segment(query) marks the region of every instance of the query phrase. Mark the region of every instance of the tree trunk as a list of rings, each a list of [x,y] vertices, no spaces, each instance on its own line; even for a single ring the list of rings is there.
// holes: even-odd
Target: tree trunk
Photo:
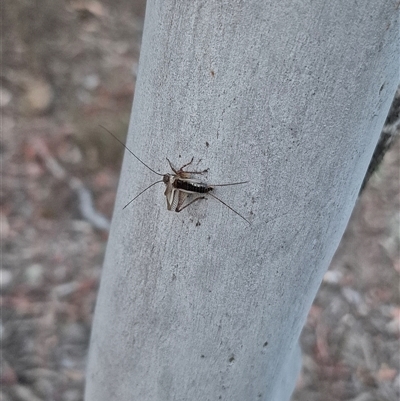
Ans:
[[[179,167],[194,158],[191,170],[210,169],[206,179],[213,184],[250,180],[246,185],[216,188],[216,195],[252,222],[248,224],[214,198],[197,202],[180,213],[167,211],[163,184],[157,184],[122,211],[122,206],[149,184],[159,178],[128,153],[124,161],[94,322],[87,377],[86,401],[209,400],[289,400],[300,365],[297,341],[312,302],[347,223],[397,85],[398,75],[398,1],[380,0],[335,2],[283,1],[148,1],[137,84],[127,146],[149,166],[163,173],[170,172],[166,157]]]

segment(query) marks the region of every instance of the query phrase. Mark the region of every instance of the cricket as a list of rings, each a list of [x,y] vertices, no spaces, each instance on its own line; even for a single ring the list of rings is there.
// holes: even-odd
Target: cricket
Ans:
[[[123,142],[104,126],[99,125],[115,139],[132,155],[142,164],[148,169],[155,174],[163,178],[153,183],[140,192],[123,207],[124,209],[145,192],[156,184],[163,182],[166,187],[164,194],[167,202],[167,209],[170,211],[180,212],[195,202],[206,198],[206,195],[210,196],[218,201],[250,225],[252,223],[226,203],[212,193],[215,187],[219,187],[241,185],[250,182],[246,181],[222,184],[209,184],[192,177],[198,175],[202,175],[206,173],[208,169],[201,171],[185,171],[184,169],[191,165],[194,159],[193,156],[190,161],[179,168],[175,167],[168,158],[166,158],[173,173],[161,174],[150,167],[131,151]]]

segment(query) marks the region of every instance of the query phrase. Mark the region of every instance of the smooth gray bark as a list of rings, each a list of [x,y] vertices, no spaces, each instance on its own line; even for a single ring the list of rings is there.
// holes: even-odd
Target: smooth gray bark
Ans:
[[[150,189],[125,210],[121,207],[157,177],[128,154],[124,161],[94,321],[87,377],[86,401],[133,400],[288,400],[293,389],[300,361],[297,342],[311,304],[348,220],[398,82],[398,1],[380,0],[333,2],[303,1],[148,1],[137,85],[127,145],[144,161],[162,173],[169,171],[165,156],[180,166],[195,156],[194,168],[210,168],[207,181],[215,183],[250,180],[245,186],[219,188],[216,194],[252,221],[250,226],[213,198],[195,203],[181,213],[167,212],[163,184]]]

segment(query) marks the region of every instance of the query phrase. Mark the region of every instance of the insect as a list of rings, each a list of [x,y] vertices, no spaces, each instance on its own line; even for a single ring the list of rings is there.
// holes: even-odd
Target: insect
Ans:
[[[157,184],[163,182],[166,187],[164,194],[167,201],[167,209],[171,211],[180,212],[195,202],[207,197],[204,195],[209,195],[221,203],[249,224],[251,223],[243,216],[227,204],[212,193],[215,187],[239,185],[248,183],[248,181],[211,185],[201,181],[192,177],[194,175],[201,175],[206,173],[208,169],[201,171],[185,171],[184,169],[193,163],[194,158],[192,157],[191,161],[185,164],[178,169],[174,166],[167,157],[167,160],[173,173],[160,174],[146,164],[129,149],[129,148],[104,126],[99,125],[113,137],[132,155],[142,164],[155,174],[163,178],[155,182],[148,186],[127,203],[123,208],[124,209],[146,191]],[[199,195],[188,201],[186,200],[192,195]]]

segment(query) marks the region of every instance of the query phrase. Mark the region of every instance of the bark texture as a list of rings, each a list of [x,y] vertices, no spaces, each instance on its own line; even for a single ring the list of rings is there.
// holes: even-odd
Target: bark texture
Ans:
[[[210,169],[206,180],[212,184],[249,180],[247,185],[218,188],[216,194],[252,222],[250,226],[215,199],[197,202],[181,213],[167,212],[162,183],[149,190],[123,211],[122,206],[147,185],[159,178],[128,154],[124,161],[94,322],[87,376],[86,401],[245,400],[288,400],[293,389],[300,364],[297,342],[310,306],[347,223],[394,94],[398,79],[398,1],[379,0],[336,2],[294,1],[148,1],[138,78],[127,145],[144,161],[161,173],[169,172],[166,156],[178,167],[194,157],[194,170]]]

